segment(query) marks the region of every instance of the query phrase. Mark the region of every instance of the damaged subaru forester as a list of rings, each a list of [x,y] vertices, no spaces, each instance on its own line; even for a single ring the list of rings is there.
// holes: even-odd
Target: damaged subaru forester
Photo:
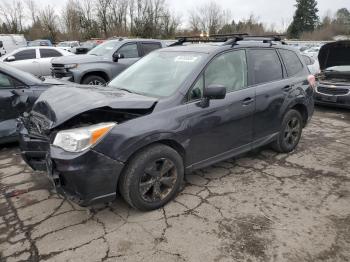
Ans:
[[[130,206],[140,210],[153,210],[161,207],[175,197],[181,187],[185,174],[265,145],[271,145],[276,151],[287,153],[293,151],[298,145],[303,129],[312,117],[314,106],[314,83],[300,54],[292,48],[280,43],[274,38],[252,38],[231,36],[222,43],[214,43],[181,45],[191,39],[183,38],[172,47],[153,52],[126,70],[104,87],[54,87],[47,91],[38,99],[31,112],[19,121],[20,145],[24,160],[35,170],[46,170],[58,193],[84,206],[99,202],[111,202],[120,194]]]

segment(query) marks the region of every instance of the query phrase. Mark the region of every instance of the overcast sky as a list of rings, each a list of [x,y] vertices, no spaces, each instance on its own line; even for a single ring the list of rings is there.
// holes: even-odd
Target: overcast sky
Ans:
[[[281,28],[282,22],[283,20],[286,25],[291,22],[295,9],[294,5],[296,1],[294,0],[216,0],[216,2],[226,9],[231,10],[232,16],[236,21],[240,19],[249,17],[252,13],[259,18],[259,20],[268,25],[275,24],[277,28]],[[176,11],[182,17],[182,21],[185,23],[188,16],[188,10],[209,1],[201,0],[167,0],[170,8]],[[318,5],[320,12],[319,14],[321,18],[329,11],[334,14],[339,8],[345,7],[350,9],[350,0],[318,0]],[[42,5],[50,4],[60,8],[65,4],[67,0],[35,0]],[[11,0],[0,0],[1,1],[13,1]]]

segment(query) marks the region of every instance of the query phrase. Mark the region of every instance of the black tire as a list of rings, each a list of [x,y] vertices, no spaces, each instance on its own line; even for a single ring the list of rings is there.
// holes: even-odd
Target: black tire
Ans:
[[[120,194],[129,205],[136,209],[144,211],[155,210],[165,205],[176,196],[182,185],[184,176],[184,167],[183,160],[179,154],[173,149],[167,146],[160,144],[155,144],[142,150],[135,155],[128,164],[120,179],[118,186]],[[163,171],[166,171],[163,175]]]
[[[303,124],[303,120],[301,114],[295,110],[291,110],[286,113],[282,122],[281,129],[278,136],[276,141],[274,141],[271,145],[274,150],[280,153],[287,153],[291,152],[296,148],[299,143],[302,134]]]
[[[108,82],[105,79],[99,76],[95,75],[90,75],[86,77],[85,77],[82,82],[82,84],[87,85],[104,85]]]

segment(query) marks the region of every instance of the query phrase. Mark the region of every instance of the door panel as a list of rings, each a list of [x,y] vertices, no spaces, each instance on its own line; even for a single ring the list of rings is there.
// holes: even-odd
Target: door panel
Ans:
[[[284,72],[282,64],[278,54],[275,49],[252,49],[248,51],[248,66],[250,74],[250,83],[256,87],[256,111],[254,115],[254,140],[257,141],[272,135],[277,132],[278,132],[281,124],[281,117],[280,115],[281,109],[288,95],[289,89],[290,88],[288,80],[284,79]]]
[[[214,157],[221,154],[227,153],[248,145],[252,142],[253,136],[253,116],[255,109],[255,88],[250,88],[231,93],[223,100],[211,100],[208,108],[204,108],[200,107],[199,103],[193,103],[188,105],[189,116],[188,121],[192,131],[189,153],[192,158],[191,160],[192,164]],[[247,103],[248,98],[251,102]]]
[[[40,76],[50,76],[51,74],[51,69],[52,65],[51,64],[51,60],[54,58],[41,58],[39,61],[40,69],[41,73]]]
[[[225,100],[210,100],[208,105],[204,107],[202,101],[197,102],[193,102],[188,105],[189,116],[188,121],[192,132],[189,150],[192,164],[195,164],[211,158],[220,157],[220,155],[232,155],[234,152],[239,151],[243,148],[249,148],[253,138],[253,115],[255,111],[255,88],[247,88],[247,67],[245,50],[237,50],[224,53],[217,56],[213,59],[204,71],[204,76],[200,77],[189,93],[189,100],[201,100],[203,95],[203,89],[200,87],[206,88],[211,85],[221,85],[225,87],[227,92]]]

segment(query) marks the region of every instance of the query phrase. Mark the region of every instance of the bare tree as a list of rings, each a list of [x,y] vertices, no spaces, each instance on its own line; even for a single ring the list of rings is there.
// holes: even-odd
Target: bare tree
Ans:
[[[44,31],[51,40],[53,41],[57,40],[57,37],[59,32],[57,23],[58,19],[57,14],[56,14],[54,9],[52,6],[48,5],[48,6],[42,9],[39,13],[39,18]]]
[[[5,23],[9,33],[18,33],[23,31],[24,10],[24,7],[22,2],[18,0],[14,0],[11,4],[7,2],[0,4],[0,15]]]
[[[38,10],[38,8],[35,2],[33,1],[35,0],[27,0],[25,1],[26,5],[27,9],[28,9],[29,15],[32,21],[32,24],[35,24],[37,16],[36,15],[36,14]]]
[[[213,1],[205,4],[196,8],[196,9],[190,11],[190,21],[191,27],[193,31],[200,31],[206,33],[214,34],[218,32],[221,28],[224,23],[224,20],[228,20],[227,15],[224,11],[220,5]]]
[[[108,36],[109,13],[111,2],[113,0],[97,0],[96,4],[97,4],[98,19],[100,23],[100,25],[103,31],[105,37],[107,38]]]
[[[111,0],[111,15],[110,13],[111,19],[110,25],[112,31],[119,35],[122,34],[127,34],[128,27],[127,24],[127,16],[129,4],[129,0]]]
[[[62,30],[67,34],[67,39],[73,40],[74,39],[79,39],[80,41],[81,25],[81,19],[82,13],[80,9],[79,1],[75,0],[69,0],[66,4],[64,8],[62,10],[62,14],[61,19],[62,17],[63,26]]]

